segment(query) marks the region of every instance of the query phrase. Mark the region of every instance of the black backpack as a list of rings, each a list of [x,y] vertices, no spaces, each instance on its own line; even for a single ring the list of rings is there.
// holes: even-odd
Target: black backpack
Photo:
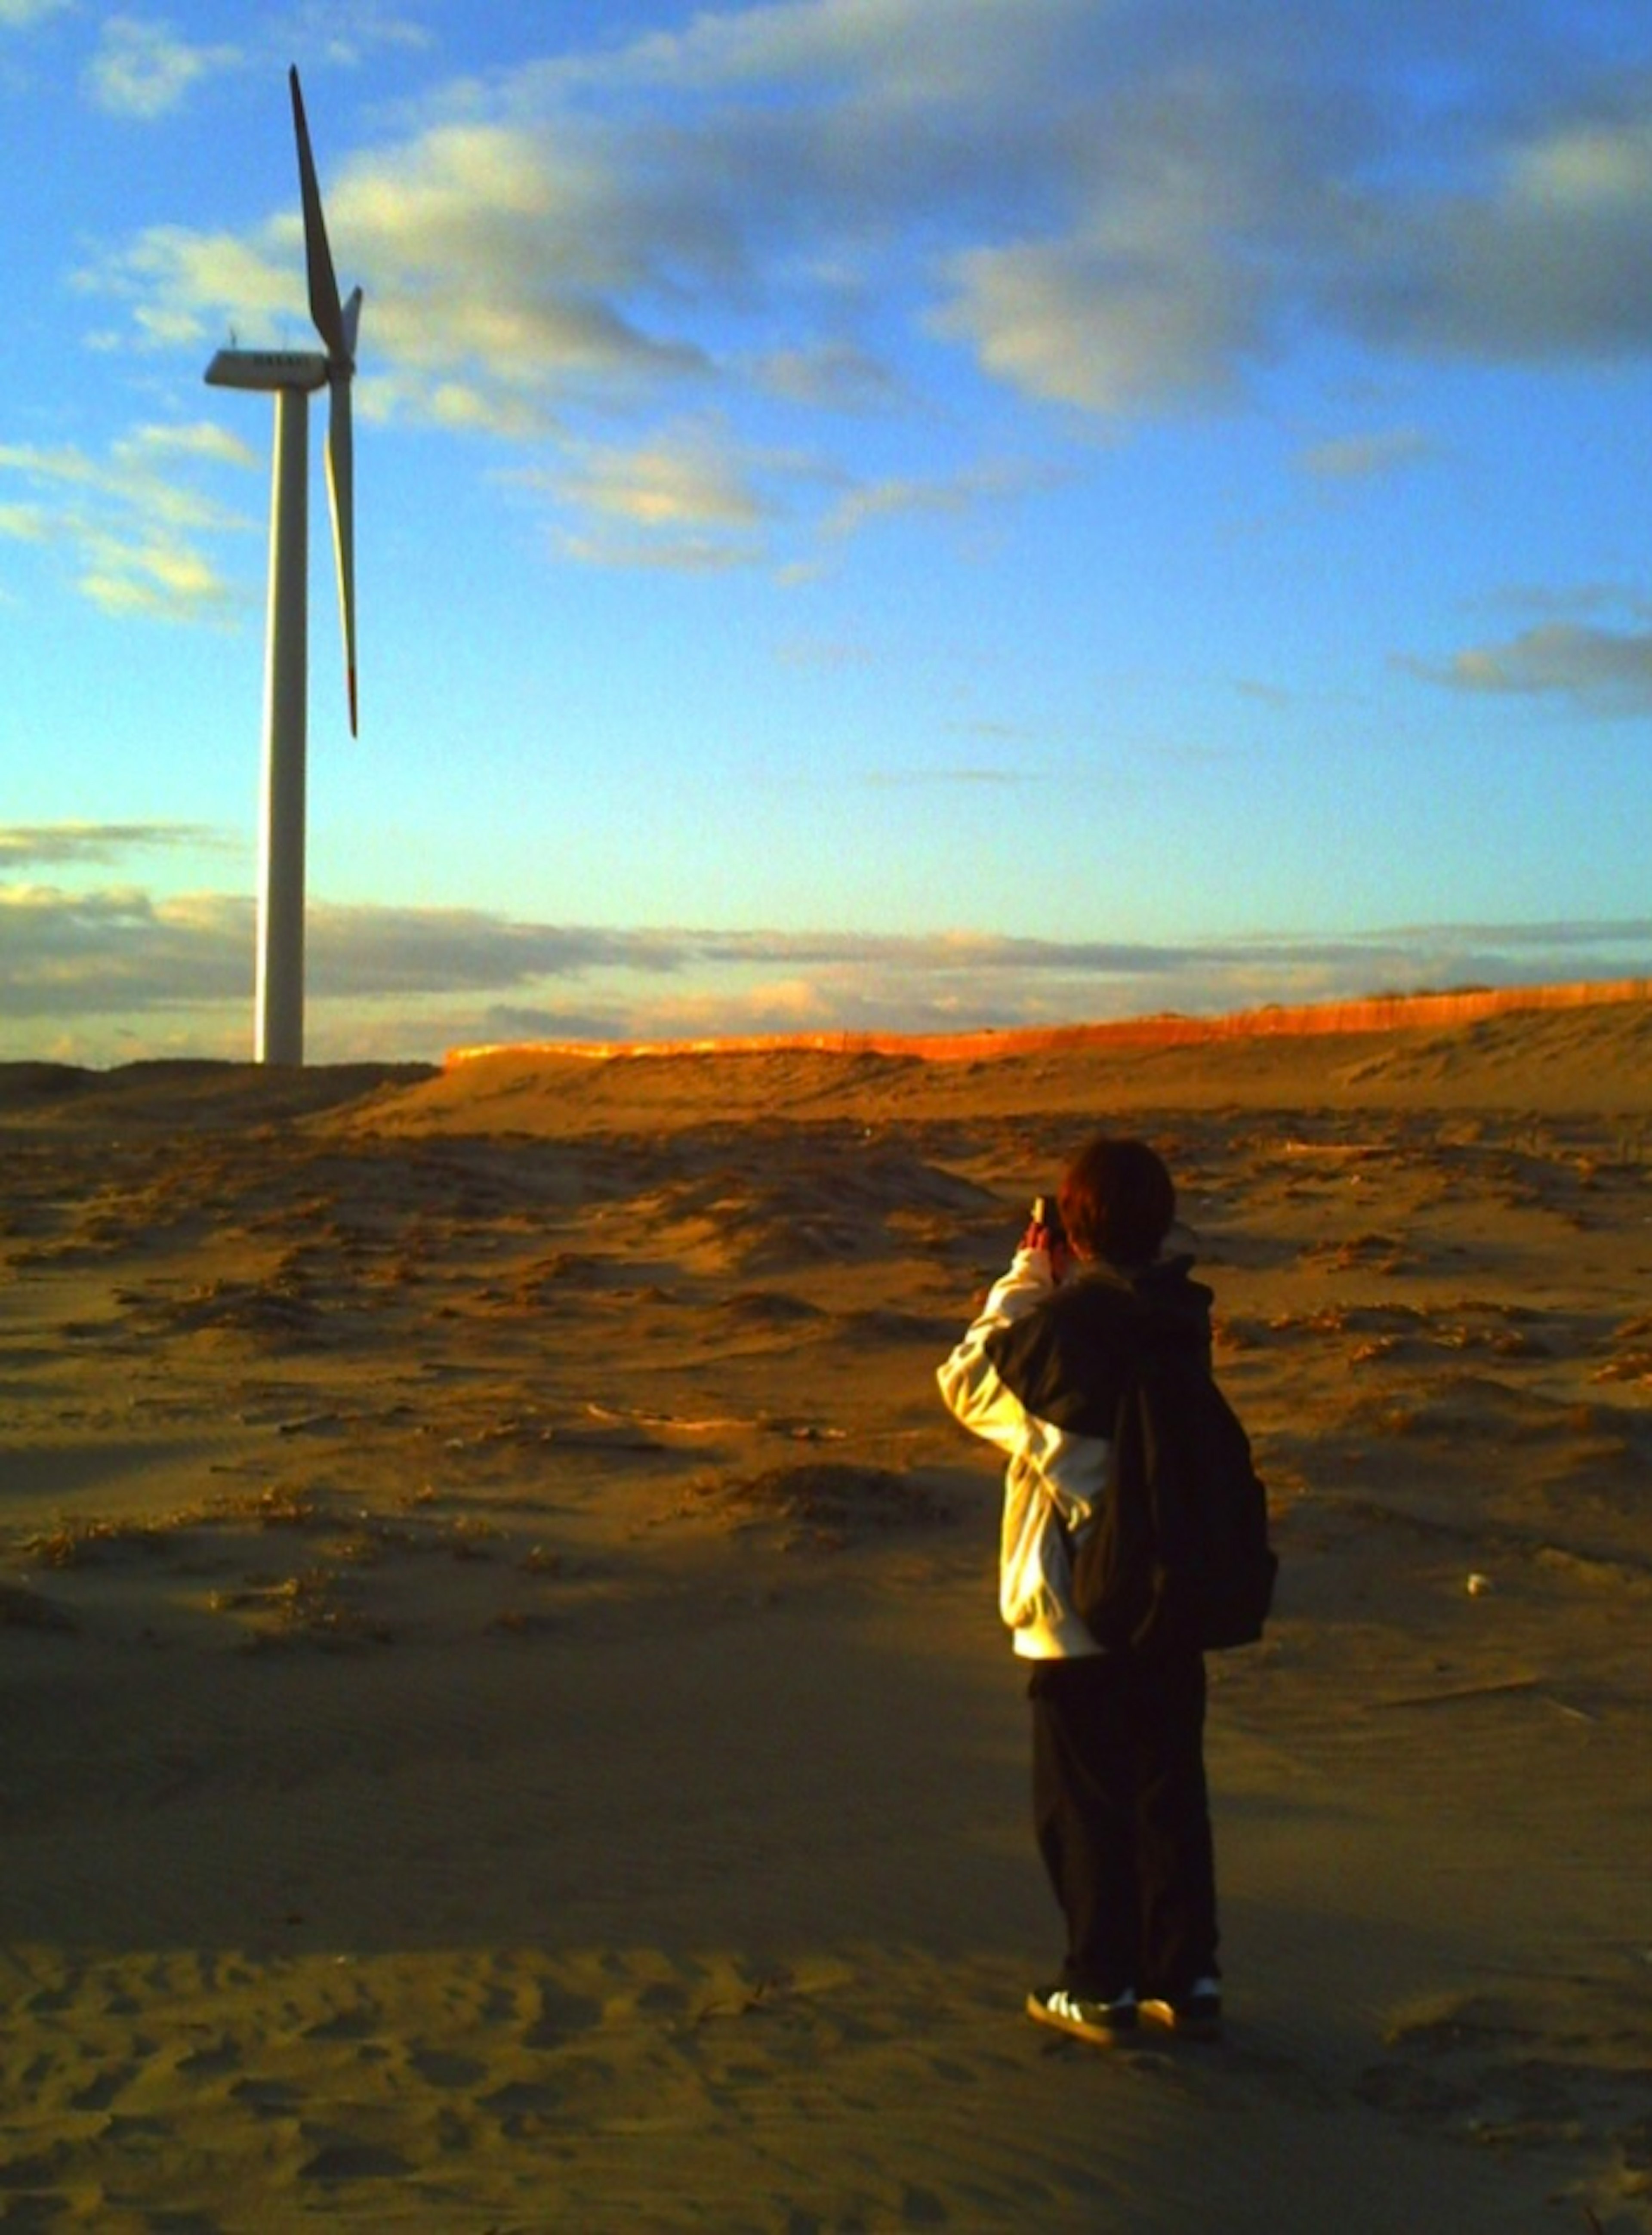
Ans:
[[[1115,1422],[1107,1485],[1091,1523],[1069,1538],[1073,1606],[1101,1645],[1111,1649],[1223,1649],[1257,1641],[1270,1608],[1278,1562],[1269,1545],[1265,1489],[1254,1467],[1249,1438],[1203,1362],[1183,1347],[1133,1347]]]

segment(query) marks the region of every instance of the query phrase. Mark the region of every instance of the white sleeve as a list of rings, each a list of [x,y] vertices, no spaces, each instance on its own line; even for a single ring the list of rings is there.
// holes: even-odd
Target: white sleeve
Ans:
[[[1054,1292],[1049,1259],[1045,1250],[1019,1249],[1008,1270],[990,1290],[979,1314],[953,1352],[936,1372],[943,1402],[965,1427],[1002,1450],[1014,1451],[1025,1437],[1028,1416],[1019,1399],[1002,1381],[985,1352],[987,1340],[997,1330],[1026,1315]]]

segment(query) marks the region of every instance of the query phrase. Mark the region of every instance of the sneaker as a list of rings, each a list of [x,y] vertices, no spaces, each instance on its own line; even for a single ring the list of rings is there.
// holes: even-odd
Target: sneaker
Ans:
[[[1211,1976],[1197,1980],[1185,1994],[1175,1997],[1153,1996],[1142,2001],[1139,2015],[1150,2024],[1191,2040],[1214,2041],[1221,2037],[1223,2028],[1222,1993],[1219,1982]]]
[[[1091,2042],[1106,2045],[1135,2030],[1138,2011],[1133,1989],[1106,2001],[1081,1996],[1059,1983],[1029,1992],[1026,2007],[1029,2017]]]

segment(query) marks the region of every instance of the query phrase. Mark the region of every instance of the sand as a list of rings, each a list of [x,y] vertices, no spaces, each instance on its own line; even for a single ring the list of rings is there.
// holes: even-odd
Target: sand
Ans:
[[[811,1048],[590,1059],[497,1052],[440,1073],[0,1068],[0,2226],[191,2232],[332,2226],[535,2230],[1563,2231],[1652,2229],[1652,1008],[1637,1000],[1356,1033],[1237,1035],[1219,1045],[1004,1049],[973,1060]],[[1256,1439],[1284,1572],[1264,1643],[1212,1662],[1211,1743],[1229,2019],[1226,2042],[1095,2051],[1028,2025],[1019,2006],[1059,1948],[1028,1827],[1026,1701],[993,1604],[997,1468],[940,1410],[932,1373],[1072,1144],[1116,1118],[1161,1144],[1220,1312],[1219,1371]]]

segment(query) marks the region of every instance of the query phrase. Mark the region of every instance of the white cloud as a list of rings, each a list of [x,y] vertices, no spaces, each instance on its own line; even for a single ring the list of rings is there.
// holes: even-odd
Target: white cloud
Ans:
[[[636,449],[590,449],[562,478],[563,493],[582,508],[644,528],[750,528],[768,509],[742,465],[704,429],[672,430]]]
[[[1265,355],[1281,305],[1263,263],[1244,240],[1242,217],[1249,190],[1212,147],[1181,176],[1161,175],[1140,185],[1109,180],[1097,192],[1093,208],[1058,235],[960,252],[949,265],[950,298],[933,316],[937,331],[970,344],[987,372],[1036,397],[1105,416],[1219,402],[1235,390],[1240,369]]]
[[[145,341],[153,347],[196,346],[211,332],[227,338],[238,320],[249,330],[239,338],[252,343],[284,333],[284,322],[302,318],[308,334],[301,241],[294,223],[284,219],[272,224],[258,242],[222,233],[203,233],[173,226],[148,228],[120,256],[81,272],[76,281],[84,292],[110,292],[132,301],[134,320]]]
[[[118,456],[166,457],[170,456],[194,457],[246,468],[256,468],[259,462],[248,444],[213,421],[199,421],[172,425],[151,423],[139,427],[127,443],[117,447]]]
[[[1369,352],[1604,362],[1652,347],[1652,72],[1582,32],[1562,56],[1500,11],[1284,0],[1264,13],[1236,0],[1164,6],[1150,0],[777,0],[768,5],[700,9],[678,30],[605,44],[453,85],[397,139],[351,154],[313,116],[340,277],[368,285],[364,351],[378,410],[514,440],[577,420],[587,442],[646,410],[784,408],[825,416],[903,407],[921,424],[935,340],[968,352],[986,378],[1093,421],[1224,407],[1242,399],[1282,353],[1321,338]],[[127,296],[151,344],[304,315],[297,213],[287,207],[248,238],[152,229],[98,276]],[[1309,470],[1347,476],[1401,463],[1408,434],[1321,446]]]
[[[239,49],[228,45],[200,46],[180,38],[167,21],[115,14],[104,19],[97,51],[87,71],[87,88],[95,105],[111,113],[149,121],[178,108],[197,82],[216,72],[239,66],[244,57]]]
[[[359,414],[368,420],[418,419],[451,431],[487,435],[518,443],[547,437],[552,425],[544,410],[527,397],[508,396],[468,380],[439,380],[433,383],[410,383],[395,376],[370,376],[363,383]]]
[[[72,3],[72,0],[0,0],[0,29],[24,29],[64,10]]]
[[[178,477],[180,458],[251,464],[252,454],[200,423],[172,426],[146,425],[115,445],[101,461],[70,444],[50,449],[25,445],[0,445],[0,483],[10,475],[37,493],[28,504],[0,507],[0,534],[31,542],[62,545],[71,554],[81,593],[109,613],[183,620],[220,618],[233,603],[233,593],[200,547],[202,536],[245,528],[251,523]]]
[[[678,420],[624,444],[564,440],[555,465],[513,476],[520,485],[544,492],[561,515],[555,532],[560,548],[590,563],[656,566],[701,570],[753,563],[769,555],[770,531],[784,518],[791,492],[812,478],[816,469],[808,459],[745,448],[720,417]]]
[[[199,554],[158,541],[140,541],[112,536],[90,539],[78,587],[88,600],[115,617],[135,615],[169,619],[220,608],[228,601],[229,590],[213,566]]]

